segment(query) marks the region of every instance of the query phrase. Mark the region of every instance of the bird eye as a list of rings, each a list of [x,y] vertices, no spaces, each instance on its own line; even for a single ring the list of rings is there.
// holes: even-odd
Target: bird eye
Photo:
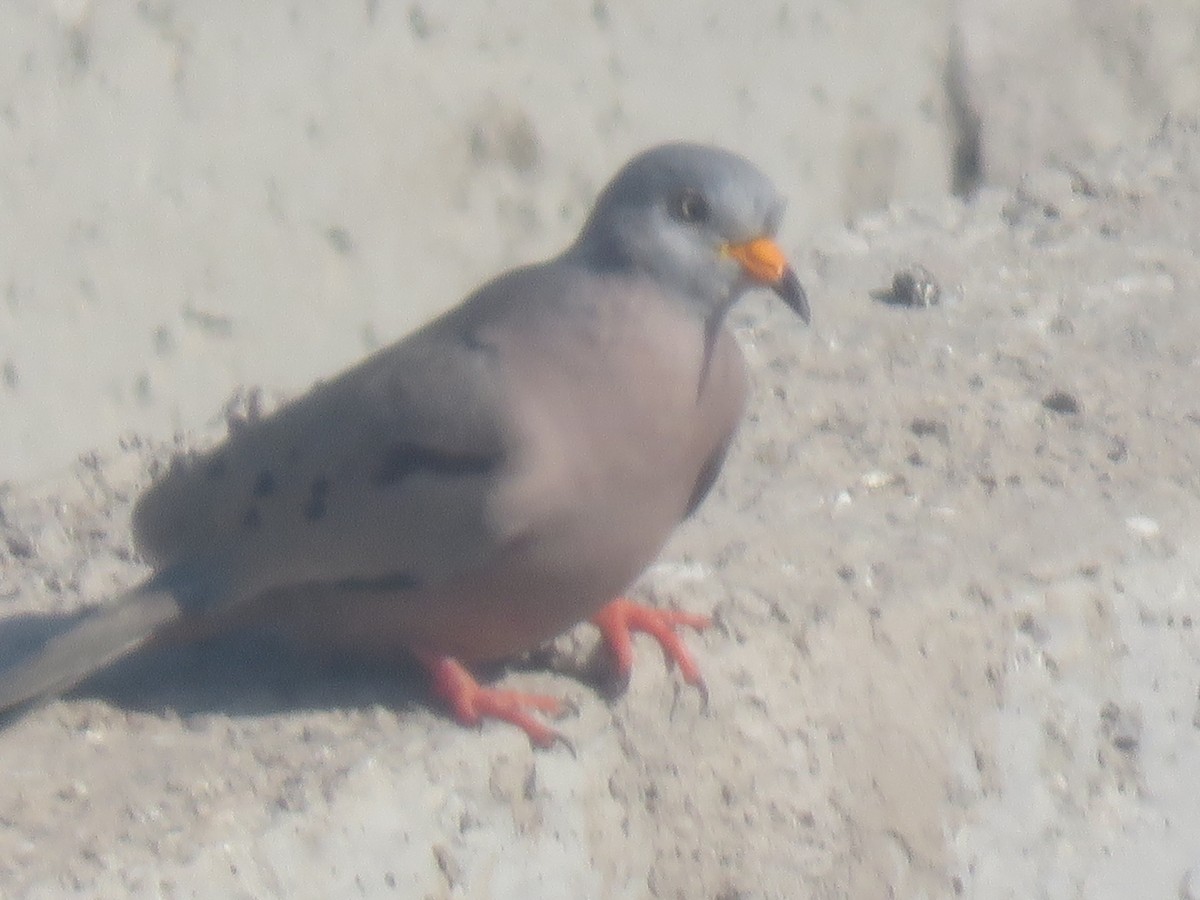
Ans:
[[[681,192],[675,200],[673,211],[678,219],[686,223],[698,223],[707,221],[710,213],[708,203],[700,193],[694,189],[689,188]]]

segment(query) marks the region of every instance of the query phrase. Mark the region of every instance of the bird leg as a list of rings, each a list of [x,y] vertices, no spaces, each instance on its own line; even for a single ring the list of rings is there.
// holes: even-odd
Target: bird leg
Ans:
[[[644,632],[653,637],[660,645],[668,662],[677,665],[686,683],[699,689],[704,696],[707,692],[703,678],[695,661],[676,629],[683,625],[700,631],[711,624],[710,617],[674,610],[663,610],[636,603],[628,598],[620,597],[605,605],[591,620],[600,630],[614,657],[618,673],[622,679],[628,680],[633,663],[632,632]]]
[[[486,718],[505,720],[523,730],[535,745],[546,748],[563,739],[559,732],[539,720],[534,712],[559,717],[565,710],[566,704],[558,697],[482,686],[456,658],[435,653],[417,652],[415,656],[430,674],[433,694],[448,705],[455,719],[464,726],[474,726]],[[647,633],[659,643],[668,662],[677,666],[685,682],[697,688],[706,698],[707,690],[698,666],[676,629],[683,626],[701,630],[711,625],[710,617],[674,610],[656,609],[622,597],[611,601],[591,618],[614,655],[618,676],[627,681],[633,666],[632,636],[634,632]]]
[[[567,708],[562,700],[553,696],[500,689],[481,685],[459,661],[450,656],[419,652],[415,655],[431,676],[433,694],[448,704],[456,720],[464,726],[474,726],[485,718],[501,719],[521,728],[535,745],[548,749],[562,738],[558,731],[546,725],[533,715],[531,710],[559,717]]]

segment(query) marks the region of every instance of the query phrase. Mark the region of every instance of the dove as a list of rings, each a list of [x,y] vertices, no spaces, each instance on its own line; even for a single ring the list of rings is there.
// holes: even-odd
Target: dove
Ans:
[[[631,633],[652,635],[687,682],[703,689],[703,677],[678,631],[708,625],[704,616],[640,605],[624,595],[713,486],[743,413],[748,388],[743,356],[725,318],[730,307],[751,288],[771,289],[808,324],[809,302],[777,239],[785,202],[767,176],[739,154],[700,144],[671,142],[635,155],[602,190],[575,241],[553,259],[501,273],[437,319],[271,412],[245,422],[216,447],[174,463],[137,501],[132,518],[136,546],[154,571],[141,585],[90,611],[27,657],[0,669],[0,711],[55,696],[145,645],[257,623],[277,627],[297,640],[373,658],[414,658],[429,672],[433,691],[464,725],[500,718],[524,730],[535,745],[550,746],[561,736],[545,719],[563,712],[561,699],[480,684],[471,668],[519,656],[587,619],[596,624],[626,679],[633,663]]]

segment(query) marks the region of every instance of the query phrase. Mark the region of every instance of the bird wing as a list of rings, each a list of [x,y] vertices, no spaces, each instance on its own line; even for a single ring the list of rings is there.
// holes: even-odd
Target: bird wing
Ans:
[[[175,462],[168,473],[142,495],[133,514],[138,546],[157,571],[147,582],[67,623],[28,656],[0,666],[0,712],[60,693],[139,647],[186,616],[216,612],[267,589],[315,582],[370,591],[419,587],[485,564],[507,538],[489,513],[493,495],[505,480],[517,443],[504,389],[500,356],[487,337],[495,306],[485,289],[471,301],[266,416],[239,424],[224,443],[201,455]]]
[[[227,583],[213,588],[214,600],[311,582],[364,587],[419,587],[447,579],[488,561],[505,538],[489,511],[495,495],[521,448],[505,386],[503,357],[487,335],[496,307],[490,285],[457,309],[261,419],[240,425],[224,444],[175,468],[141,497],[134,515],[136,537],[145,556],[162,569],[186,563],[223,572]]]

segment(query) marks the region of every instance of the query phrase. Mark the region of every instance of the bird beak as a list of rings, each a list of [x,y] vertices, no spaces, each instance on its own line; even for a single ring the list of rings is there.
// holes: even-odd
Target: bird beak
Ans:
[[[760,237],[741,243],[724,245],[723,252],[739,263],[745,273],[753,282],[769,287],[808,324],[811,318],[810,310],[805,292],[784,254],[775,241],[766,237]]]

